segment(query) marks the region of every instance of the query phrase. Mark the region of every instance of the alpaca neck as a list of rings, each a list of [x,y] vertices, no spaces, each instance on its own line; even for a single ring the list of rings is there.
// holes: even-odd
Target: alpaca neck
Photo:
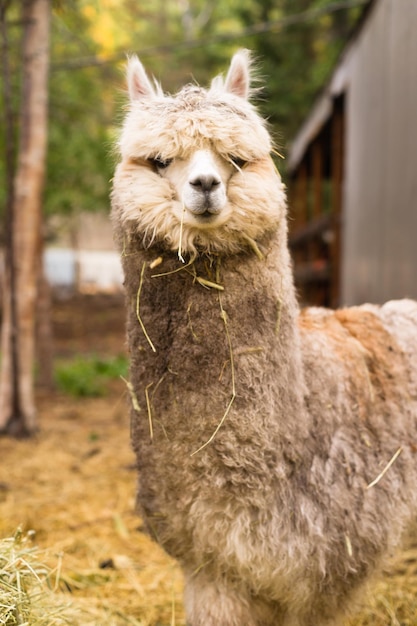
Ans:
[[[147,270],[126,271],[127,278],[137,277],[129,289],[133,300],[138,300],[138,276],[142,274],[139,307],[132,307],[129,334],[134,337],[132,374],[135,378],[134,387],[142,389],[142,403],[149,406],[162,430],[161,436],[174,437],[195,449],[209,439],[223,421],[222,430],[233,429],[238,435],[243,428],[248,438],[250,429],[255,433],[260,424],[276,431],[276,437],[292,438],[291,431],[298,427],[285,417],[301,407],[303,390],[299,344],[296,326],[297,308],[288,253],[283,238],[276,235],[262,246],[264,257],[260,260],[255,252],[226,257],[202,256],[187,266],[181,266],[174,255],[164,253],[159,271],[148,269],[157,255],[154,250],[144,251],[140,261]],[[156,352],[150,347],[149,338]],[[127,255],[126,262],[132,263]]]

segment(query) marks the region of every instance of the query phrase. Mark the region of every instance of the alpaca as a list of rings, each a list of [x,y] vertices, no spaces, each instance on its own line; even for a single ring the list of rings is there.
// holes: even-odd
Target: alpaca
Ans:
[[[131,360],[132,438],[139,470],[138,504],[149,532],[180,564],[184,573],[187,623],[191,626],[326,626],[340,624],[363,584],[391,553],[411,523],[417,509],[417,304],[408,300],[331,311],[317,308],[298,310],[287,243],[285,189],[271,158],[272,142],[266,126],[250,102],[250,55],[243,49],[234,55],[226,78],[216,77],[208,89],[188,84],[174,96],[164,94],[158,84],[151,83],[136,56],[127,64],[130,105],[119,140],[120,160],[115,173],[112,195],[112,217],[124,267],[128,314],[127,329]]]

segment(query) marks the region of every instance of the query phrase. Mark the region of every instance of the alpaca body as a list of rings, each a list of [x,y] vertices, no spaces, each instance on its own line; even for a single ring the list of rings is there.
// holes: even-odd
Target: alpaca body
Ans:
[[[139,504],[150,533],[181,563],[185,576],[187,617],[191,626],[318,626],[337,623],[355,592],[394,547],[416,513],[417,331],[417,305],[407,300],[380,308],[367,306],[333,312],[317,309],[298,312],[286,240],[285,204],[280,178],[271,165],[263,126],[254,125],[260,145],[255,159],[233,174],[214,155],[210,186],[215,187],[215,203],[207,200],[208,177],[200,176],[192,159],[187,186],[190,207],[185,217],[178,213],[179,192],[173,192],[169,172],[152,170],[146,162],[151,152],[136,156],[131,137],[135,116],[128,121],[129,140],[115,177],[112,210],[122,251],[128,307],[128,330],[133,394],[132,437],[139,468]],[[184,128],[192,127],[198,150],[223,155],[224,127],[218,142],[196,131],[195,118],[207,116],[203,91],[179,116]],[[237,108],[240,92],[221,106],[238,112],[241,127],[253,113]],[[142,93],[150,89],[140,71],[130,88]],[[153,186],[160,185],[153,193],[156,212],[140,196]],[[240,89],[236,67],[226,81],[232,91]],[[241,155],[251,153],[240,129]],[[222,204],[222,184],[229,202]],[[216,83],[212,100],[222,91]],[[175,150],[184,139],[180,133]],[[170,112],[178,105],[168,102]]]
[[[195,268],[197,276],[216,282],[216,273],[225,292],[205,288],[185,271],[159,277],[149,268],[143,278],[140,295],[140,315],[157,352],[153,352],[137,321],[136,298],[130,309],[129,333],[132,358],[132,382],[142,411],[133,413],[133,437],[140,474],[139,501],[151,534],[181,563],[189,575],[191,589],[202,580],[203,591],[208,594],[208,579],[221,589],[215,604],[223,606],[227,594],[257,601],[275,624],[300,614],[300,624],[327,623],[351,600],[351,591],[380,563],[380,559],[398,543],[405,525],[412,517],[416,495],[416,389],[410,378],[410,360],[417,359],[417,346],[408,344],[409,356],[400,349],[400,341],[383,326],[384,310],[361,307],[336,313],[323,310],[303,311],[294,334],[294,302],[283,303],[279,279],[272,293],[266,256],[264,283],[254,284],[253,264],[260,260],[242,255],[230,263],[208,258]],[[233,353],[236,395],[230,410],[214,439],[198,452],[215,431],[232,397],[229,345],[220,305],[226,313]],[[417,306],[404,302],[394,316],[399,326],[409,325],[408,339],[417,333]],[[137,294],[143,262],[149,266],[159,251],[136,254],[137,270],[128,274],[128,293]],[[401,447],[401,452],[392,467],[375,487],[367,488]],[[303,346],[301,361],[286,358],[287,347]],[[173,256],[162,263],[158,271],[178,269],[180,263]],[[213,605],[203,600],[200,592],[197,600],[202,610]],[[235,624],[248,624],[252,609]],[[190,624],[208,624],[206,616]],[[410,397],[403,394],[404,387],[410,390]],[[221,623],[216,613],[212,623]]]

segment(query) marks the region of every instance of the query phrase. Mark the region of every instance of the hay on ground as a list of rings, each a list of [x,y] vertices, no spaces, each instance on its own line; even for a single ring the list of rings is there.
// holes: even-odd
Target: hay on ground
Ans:
[[[111,397],[79,400],[61,396],[44,397],[40,401],[40,431],[34,440],[22,441],[0,440],[1,473],[0,480],[0,567],[7,570],[8,579],[1,575],[0,623],[9,626],[20,623],[41,626],[66,624],[84,626],[185,626],[182,602],[182,578],[178,567],[141,530],[141,521],[134,512],[136,473],[134,455],[130,448],[126,385],[121,381]],[[349,622],[349,626],[415,626],[417,622],[417,557],[416,537],[396,561],[390,573],[370,591],[364,611]],[[24,588],[29,592],[31,617],[25,619],[25,596],[16,597],[16,588],[6,587],[17,581],[17,572],[24,577]],[[21,543],[13,545],[17,555],[22,550],[21,556],[11,561],[5,552],[10,549],[18,527],[22,528]],[[22,622],[15,621],[13,606],[21,602]],[[26,535],[32,529],[36,534]]]

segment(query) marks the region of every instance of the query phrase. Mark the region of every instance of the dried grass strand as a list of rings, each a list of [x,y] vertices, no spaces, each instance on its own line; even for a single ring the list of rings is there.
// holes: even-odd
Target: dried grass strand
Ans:
[[[182,206],[182,210],[180,224],[179,244],[178,245],[178,257],[181,262],[185,264],[185,260],[182,255],[182,249],[183,231],[184,217],[186,209],[184,203]]]
[[[136,412],[140,412],[141,410],[133,385],[130,381],[127,381],[123,376],[119,377],[123,380],[127,388],[132,404],[133,407]]]
[[[194,254],[190,260],[185,266],[181,266],[173,270],[166,272],[151,275],[151,278],[155,278],[159,277],[168,276],[175,273],[186,270],[188,268],[195,262],[196,258],[196,254]]]
[[[240,173],[242,173],[242,168],[239,166],[237,164],[234,160],[229,157],[227,157],[227,161]]]
[[[187,308],[187,312],[188,324],[191,334],[195,341],[199,342],[200,340],[193,328],[193,323],[192,325],[191,317],[190,313],[192,305],[192,302],[190,302]]]
[[[280,158],[284,160],[285,160],[285,158],[281,153],[276,150],[277,149],[272,148],[271,152]]]
[[[150,269],[153,269],[160,265],[163,261],[163,257],[161,256],[160,256],[156,258],[149,264]]]
[[[229,350],[229,355],[231,368],[232,390],[231,397],[224,413],[220,421],[211,436],[204,444],[190,455],[193,456],[204,449],[206,447],[213,441],[226,419],[230,411],[236,397],[236,390],[235,371],[234,358],[231,339],[228,326],[226,310],[224,310],[220,292],[218,295],[221,314],[221,317],[224,323],[226,336]]]
[[[197,275],[196,274],[195,278],[198,283],[202,286],[208,289],[212,288],[220,291],[224,291],[224,286],[221,285],[207,279],[205,279]]]
[[[260,260],[264,260],[264,256],[263,254],[260,250],[255,240],[246,235],[242,233],[243,234],[241,234],[244,240],[248,243],[250,247],[258,258]]]
[[[146,266],[146,262],[144,262],[142,266],[142,270],[141,270],[139,286],[137,291],[136,304],[136,315],[144,335],[150,346],[153,352],[156,352],[156,349],[147,332],[144,324],[141,318],[140,311],[140,299],[141,291],[143,286],[144,274]]]
[[[403,451],[403,447],[398,448],[398,449],[390,460],[381,472],[371,483],[367,485],[367,489],[369,489],[375,486],[383,477],[394,463],[399,456],[402,452]]]
[[[215,289],[219,291],[224,291],[224,287],[219,282],[215,282],[204,278],[198,275],[194,266],[186,271],[193,276],[194,280],[202,286],[207,289]],[[217,274],[216,279],[217,281]]]
[[[149,390],[152,385],[153,385],[153,381],[145,387],[145,394],[147,409],[148,415],[148,419],[150,436],[151,442],[153,439],[153,422],[152,418],[151,401],[149,395]]]

